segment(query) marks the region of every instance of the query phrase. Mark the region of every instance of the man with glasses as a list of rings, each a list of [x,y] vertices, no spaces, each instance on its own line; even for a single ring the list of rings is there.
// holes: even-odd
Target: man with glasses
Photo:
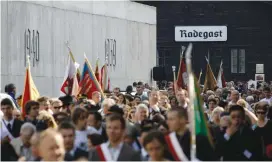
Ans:
[[[62,107],[63,107],[62,100],[61,102],[58,98],[56,101],[55,99],[52,103],[52,108],[53,114],[59,113]]]
[[[258,161],[262,160],[262,147],[260,138],[258,137],[256,133],[254,133],[252,129],[245,125],[245,112],[244,108],[238,105],[234,105],[229,108],[230,119],[230,123],[225,132],[222,138],[218,139],[217,148],[218,155],[222,157],[224,161],[247,161],[249,160]]]

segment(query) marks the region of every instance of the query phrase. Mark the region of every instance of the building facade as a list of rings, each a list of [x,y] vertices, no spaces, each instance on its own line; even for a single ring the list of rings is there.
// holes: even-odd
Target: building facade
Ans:
[[[1,1],[1,88],[2,93],[4,88],[7,83],[14,83],[17,87],[17,94],[20,95],[23,90],[27,55],[30,55],[31,69],[33,79],[41,95],[47,95],[53,97],[59,96],[62,83],[68,58],[68,50],[65,43],[68,42],[76,60],[80,65],[80,69],[83,69],[84,56],[84,52],[95,70],[95,63],[98,57],[100,68],[107,60],[109,64],[109,73],[111,81],[111,88],[118,87],[122,89],[136,81],[150,82],[150,71],[156,64],[156,8],[151,6],[128,1],[113,2],[105,1],[83,1],[79,2],[73,1]]]
[[[227,26],[227,41],[219,42],[194,42],[193,54],[193,68],[197,76],[202,68],[205,75],[206,63],[205,56],[209,58],[213,71],[216,77],[219,70],[221,60],[223,60],[223,65],[225,77],[227,81],[235,80],[246,81],[250,79],[255,79],[256,69],[256,64],[263,64],[264,68],[265,80],[268,81],[272,80],[272,73],[270,73],[272,66],[271,62],[272,58],[272,6],[271,2],[198,2],[174,1],[170,2],[138,2],[141,3],[148,4],[157,8],[157,46],[159,61],[159,65],[164,66],[179,66],[180,49],[182,45],[187,46],[189,42],[175,42],[175,26]],[[204,81],[204,75],[202,75],[202,84]]]

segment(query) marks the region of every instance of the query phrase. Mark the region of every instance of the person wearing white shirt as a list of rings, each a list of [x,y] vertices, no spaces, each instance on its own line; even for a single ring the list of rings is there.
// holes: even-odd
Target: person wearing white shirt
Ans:
[[[151,119],[156,113],[160,113],[160,109],[158,105],[158,101],[160,100],[159,91],[158,91],[154,89],[153,89],[150,94],[149,97],[149,114]]]
[[[75,126],[70,122],[62,122],[59,126],[59,131],[62,135],[64,140],[64,144],[66,153],[65,156],[65,161],[73,161],[83,157],[83,158],[87,158],[88,156],[88,152],[78,148],[74,145],[75,141]]]
[[[91,127],[95,128],[99,135],[101,135],[103,137],[104,141],[107,141],[107,137],[106,133],[105,126],[102,122],[102,117],[100,113],[98,112],[89,112],[87,121],[87,125],[90,127]]]
[[[232,90],[231,93],[231,97],[230,95],[231,101],[230,100],[229,105],[236,105],[238,100],[239,100],[240,96],[238,91],[236,90]]]
[[[186,94],[185,90],[181,89],[182,90],[177,90],[176,93],[176,97],[178,101],[178,106],[182,106],[185,110],[186,108],[187,110],[188,104],[186,100],[186,96],[185,92]]]
[[[265,87],[263,91],[265,96],[266,97],[259,101],[262,101],[267,102],[270,106],[272,103],[271,90],[269,87]]]
[[[96,147],[96,149],[91,150],[89,155],[90,155],[88,160],[91,161],[101,161],[104,159],[111,161],[139,161],[141,160],[140,155],[138,152],[134,151],[132,147],[125,143],[124,142],[124,137],[126,129],[126,122],[124,118],[120,115],[116,113],[113,113],[106,117],[106,131],[109,138],[108,142],[102,144]]]
[[[14,118],[13,116],[13,112],[14,108],[11,100],[7,98],[6,98],[1,101],[1,109],[4,115],[1,122],[1,133],[4,132],[6,132],[7,137],[8,135],[9,140],[11,140],[20,136],[20,130],[23,123],[23,122],[19,120]],[[1,138],[5,138],[1,135]],[[5,131],[8,130],[8,132]]]
[[[85,151],[88,151],[88,142],[87,135],[89,134],[98,133],[96,129],[95,131],[95,128],[89,127],[87,127],[87,110],[79,107],[75,109],[72,116],[72,120],[75,125],[76,129],[75,134],[76,134],[75,139],[75,146]]]

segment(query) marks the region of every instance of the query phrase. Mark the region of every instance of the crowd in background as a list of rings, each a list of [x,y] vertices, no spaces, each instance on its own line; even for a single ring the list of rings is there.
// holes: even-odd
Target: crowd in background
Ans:
[[[190,160],[191,138],[190,124],[188,118],[189,101],[188,92],[184,89],[174,90],[173,82],[165,85],[163,90],[159,90],[141,82],[135,83],[131,86],[127,86],[126,91],[122,93],[118,87],[110,91],[105,92],[105,98],[98,92],[93,92],[91,100],[83,96],[62,96],[58,98],[53,98],[42,96],[35,101],[28,101],[25,106],[26,117],[22,118],[20,103],[21,95],[16,99],[16,88],[14,84],[10,84],[5,87],[5,91],[11,98],[4,98],[1,102],[1,160],[6,161],[63,161],[73,161],[77,160],[84,161],[102,161],[96,147],[104,145],[108,148],[111,159],[115,161],[170,161],[175,160],[164,137],[171,132],[175,132],[179,144],[188,160]],[[202,161],[221,160],[227,161],[272,160],[272,122],[268,119],[272,119],[272,100],[270,84],[264,84],[256,89],[250,89],[243,83],[229,82],[225,88],[218,88],[214,90],[209,90],[201,94],[204,103],[203,107],[214,145],[209,145],[208,138],[196,136],[196,158]]]

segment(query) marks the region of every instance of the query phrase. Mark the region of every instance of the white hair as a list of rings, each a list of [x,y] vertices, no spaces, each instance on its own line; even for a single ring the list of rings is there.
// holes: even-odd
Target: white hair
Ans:
[[[246,99],[247,102],[250,102],[254,101],[254,97],[252,96],[247,96]]]
[[[114,100],[110,98],[105,98],[107,99],[104,99],[101,105],[102,109],[103,109],[106,104],[109,108],[110,107],[116,104]]]
[[[138,112],[143,109],[145,109],[148,113],[148,106],[147,108],[146,104],[142,104],[144,103],[140,104],[136,107],[136,112]]]
[[[224,108],[218,106],[218,107],[215,108],[212,112],[211,116],[212,118],[215,114],[216,113],[223,113],[224,112]]]
[[[24,123],[21,127],[20,132],[21,134],[24,133],[28,135],[32,135],[31,136],[36,132],[36,127],[31,123],[28,122]]]

